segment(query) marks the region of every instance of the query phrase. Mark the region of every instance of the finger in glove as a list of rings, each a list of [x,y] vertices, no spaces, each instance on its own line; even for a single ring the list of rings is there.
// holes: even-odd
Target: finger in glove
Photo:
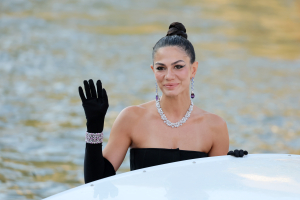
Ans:
[[[86,101],[86,98],[84,94],[83,90],[81,86],[79,86],[78,91],[79,89],[79,94],[82,101],[82,102]]]
[[[97,86],[98,100],[100,100],[101,103],[102,101],[102,83],[99,79],[96,84]]]
[[[87,99],[90,99],[91,97],[90,87],[87,81],[85,79],[83,83],[84,83],[84,86]]]
[[[234,150],[234,155],[235,157],[239,157],[239,152],[236,148],[236,150]]]
[[[243,157],[244,155],[248,155],[248,152],[241,149],[242,150],[235,149],[237,150],[231,151],[230,150],[227,154],[227,155],[231,155],[237,157]]]
[[[103,87],[102,92],[102,96],[103,104],[104,102],[107,106],[108,108],[109,106],[108,97],[105,89]]]
[[[243,157],[244,155],[244,151],[243,150],[239,150],[239,157]]]
[[[92,79],[89,80],[89,85],[91,93],[91,97],[93,98],[97,98],[96,91],[94,83]]]

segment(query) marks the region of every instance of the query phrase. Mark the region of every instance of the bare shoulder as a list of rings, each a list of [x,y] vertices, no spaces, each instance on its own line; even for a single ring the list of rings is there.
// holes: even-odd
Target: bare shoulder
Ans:
[[[201,120],[202,127],[205,133],[207,133],[208,139],[210,145],[209,149],[209,156],[215,156],[226,155],[228,151],[229,147],[229,136],[226,122],[223,118],[215,114],[205,111],[201,109],[197,108],[196,116]]]
[[[149,101],[151,102],[147,102],[139,105],[129,106],[123,109],[120,113],[120,115],[130,117],[137,117],[146,112],[149,111],[150,108],[153,103],[154,105],[154,101]]]
[[[129,106],[123,109],[119,114],[116,120],[116,123],[121,123],[125,125],[130,126],[133,124],[131,123],[135,123],[139,120],[143,118],[143,116],[151,111],[150,106],[155,102],[151,101],[139,105]]]
[[[227,125],[225,120],[221,117],[217,115],[204,110],[197,107],[197,111],[196,113],[198,118],[202,120],[210,130],[220,133],[221,132],[227,131]]]
[[[206,118],[207,122],[212,129],[223,129],[224,127],[225,125],[226,127],[226,121],[221,117],[215,114],[211,113],[210,113],[206,115]]]

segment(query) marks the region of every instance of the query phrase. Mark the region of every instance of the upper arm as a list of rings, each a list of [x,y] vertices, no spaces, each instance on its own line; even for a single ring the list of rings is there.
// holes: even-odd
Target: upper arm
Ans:
[[[227,126],[226,122],[220,117],[216,115],[212,114],[209,118],[209,123],[211,128],[210,128],[212,132],[212,137],[213,141],[211,150],[209,152],[209,156],[216,156],[227,155],[229,147],[229,138]]]
[[[132,106],[126,108],[120,112],[120,113],[113,124],[107,144],[103,151],[103,155],[106,159],[110,161],[116,172],[118,169],[123,161],[129,147],[131,143],[131,139],[130,135],[131,131],[131,128],[134,122],[134,109],[136,109]]]

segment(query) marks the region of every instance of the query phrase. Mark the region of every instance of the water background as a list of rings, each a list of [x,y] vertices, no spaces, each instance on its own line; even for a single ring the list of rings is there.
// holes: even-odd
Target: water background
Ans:
[[[107,141],[111,127],[118,113],[127,106],[138,104],[155,99],[155,87],[154,76],[150,68],[152,47],[159,39],[165,35],[171,22],[180,21],[186,26],[189,39],[194,45],[199,66],[195,81],[195,103],[198,107],[218,115],[226,120],[230,136],[230,149],[241,148],[246,149],[251,153],[300,153],[300,0],[257,0],[247,1],[231,0],[179,1],[151,1],[129,0],[120,1],[78,0],[61,1],[57,0],[0,0],[0,199],[10,200],[40,199],[83,184],[83,162],[85,143],[85,116],[78,93],[78,86],[86,79],[101,79],[108,93],[110,105],[105,121],[105,141]],[[117,173],[129,171],[128,154]]]

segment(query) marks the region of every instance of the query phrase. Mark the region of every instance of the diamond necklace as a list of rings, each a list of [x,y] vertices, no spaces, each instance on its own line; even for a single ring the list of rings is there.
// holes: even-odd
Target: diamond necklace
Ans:
[[[163,112],[160,105],[160,101],[158,97],[156,100],[156,105],[159,115],[160,113],[161,118],[164,122],[165,123],[169,126],[173,127],[172,128],[176,127],[176,128],[180,126],[185,123],[190,116],[191,113],[193,109],[193,103],[191,99],[191,104],[187,112],[183,118],[179,121],[175,123],[170,122],[167,118],[165,114]]]

